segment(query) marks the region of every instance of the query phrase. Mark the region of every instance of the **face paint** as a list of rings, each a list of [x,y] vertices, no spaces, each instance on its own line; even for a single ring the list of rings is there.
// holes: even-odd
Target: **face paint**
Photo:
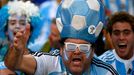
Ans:
[[[91,51],[86,53],[86,58],[90,58],[89,57],[91,53]]]
[[[26,16],[24,15],[19,16],[14,14],[9,17],[8,26],[8,30],[9,28],[12,32],[16,32],[20,30],[21,29],[25,29],[25,27],[28,21],[27,20]]]
[[[27,20],[25,15],[17,16],[19,15],[14,14],[10,16],[8,20],[8,30],[9,40],[13,41],[13,40],[15,33],[19,31],[20,30],[24,30],[28,21]]]
[[[8,36],[10,41],[13,42],[14,35],[12,31],[9,29],[8,30]]]
[[[66,52],[65,49],[64,49],[63,53],[65,61],[66,61],[70,60],[68,58],[68,56]]]

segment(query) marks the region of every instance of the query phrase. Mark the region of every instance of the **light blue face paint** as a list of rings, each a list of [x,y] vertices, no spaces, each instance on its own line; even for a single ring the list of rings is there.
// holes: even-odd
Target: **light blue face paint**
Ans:
[[[65,61],[66,61],[70,60],[68,58],[68,56],[66,52],[65,49],[64,49],[63,53]]]
[[[86,58],[90,58],[89,57],[91,53],[91,52],[90,50],[87,54],[86,52]]]
[[[26,25],[28,22],[25,15],[17,16],[19,15],[14,14],[10,16],[8,20],[8,28],[11,28],[9,29],[15,32],[19,31],[21,29],[25,29]]]
[[[8,30],[8,36],[10,41],[13,42],[13,38],[14,38],[13,32],[9,29]]]

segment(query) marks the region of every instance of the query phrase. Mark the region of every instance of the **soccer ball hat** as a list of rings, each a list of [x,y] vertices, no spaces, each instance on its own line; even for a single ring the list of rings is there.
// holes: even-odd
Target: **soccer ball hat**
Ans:
[[[68,38],[73,38],[85,40],[91,43],[95,43],[96,40],[100,33],[103,28],[104,20],[105,16],[104,18],[104,8],[102,4],[99,0],[65,0],[63,1],[62,1],[58,8],[58,10],[56,20],[57,25],[58,29],[60,32],[61,39]]]

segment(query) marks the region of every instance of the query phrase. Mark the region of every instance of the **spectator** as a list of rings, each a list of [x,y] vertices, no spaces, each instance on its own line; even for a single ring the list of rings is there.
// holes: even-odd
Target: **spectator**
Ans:
[[[134,15],[134,1],[132,0],[102,0],[105,6],[107,11],[107,15],[110,14],[108,15],[113,14],[116,12],[124,11],[130,13],[128,14]]]
[[[56,17],[56,13],[58,5],[59,4],[61,0],[49,0],[44,2],[38,7],[40,7],[40,11],[41,17],[43,21],[43,26],[41,31],[42,35],[41,33],[41,38],[39,39],[41,39],[40,43],[44,44],[43,45],[49,42],[46,40],[50,40],[47,38],[50,38],[48,37],[52,35],[50,35],[51,33],[51,27],[53,19],[57,18]]]
[[[125,12],[118,12],[111,16],[109,20],[108,19],[108,23],[107,30],[109,31],[112,41],[113,45],[115,49],[111,50],[110,50],[106,52],[102,55],[99,58],[104,61],[110,64],[117,70],[120,75],[134,75],[134,16],[131,15]]]
[[[30,34],[29,40],[28,38],[27,42],[23,43],[25,46],[25,48],[27,48],[31,51],[30,52],[40,51],[36,48],[36,51],[35,48],[36,46],[32,47],[35,43],[36,42],[37,42],[36,40],[40,34],[40,33],[39,29],[40,30],[42,25],[41,24],[41,20],[39,15],[39,11],[37,7],[38,6],[36,6],[29,1],[24,2],[22,1],[9,1],[7,5],[3,6],[0,11],[0,17],[1,15],[0,19],[1,23],[0,21],[0,46],[1,44],[0,49],[0,74],[5,75],[4,73],[8,73],[8,69],[7,68],[4,64],[4,59],[6,54],[9,49],[9,44],[13,44],[13,39],[16,33],[17,32],[21,30],[24,30],[25,29],[27,24],[31,24],[30,25],[31,30],[29,36]],[[26,54],[28,54],[28,51],[26,50]],[[27,35],[23,35],[24,37]]]
[[[48,41],[45,43],[42,49],[43,52],[48,52],[52,51],[56,49],[60,49],[60,32],[59,32],[57,27],[56,24],[56,19],[53,19],[50,29],[51,29],[51,33],[50,33]]]

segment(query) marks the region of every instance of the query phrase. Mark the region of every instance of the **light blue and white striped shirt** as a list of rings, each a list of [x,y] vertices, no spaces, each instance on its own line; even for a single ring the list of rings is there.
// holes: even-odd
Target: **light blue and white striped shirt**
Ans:
[[[119,57],[115,51],[116,50],[109,50],[107,51],[103,54],[100,56],[99,55],[99,59],[101,59],[101,60],[110,64],[115,68],[120,75],[134,75],[134,56],[128,60],[125,60]]]
[[[45,53],[37,52],[39,53],[35,53],[34,56],[37,62],[37,67],[35,73],[35,75],[72,75],[66,68],[62,60],[62,57],[60,55],[59,56],[57,52],[52,53],[48,54],[50,53]],[[117,71],[110,65],[104,62],[103,62],[95,57],[94,56],[91,64],[89,67],[90,69],[83,73],[82,75],[118,75]]]

